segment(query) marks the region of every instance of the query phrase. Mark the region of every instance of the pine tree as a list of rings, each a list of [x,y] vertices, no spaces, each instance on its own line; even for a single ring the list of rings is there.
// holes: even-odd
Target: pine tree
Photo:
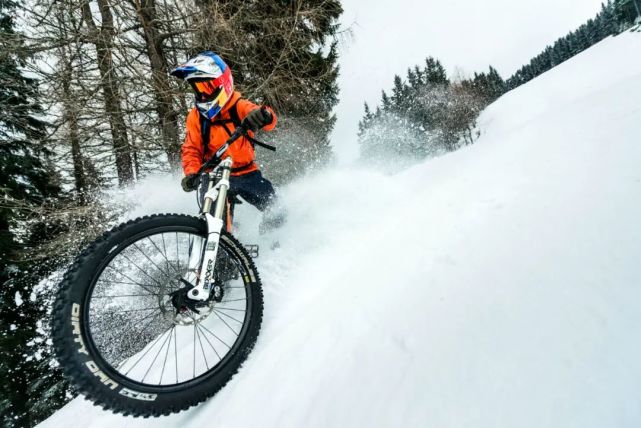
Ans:
[[[408,68],[407,73],[407,83],[410,89],[410,91],[415,91],[420,85],[419,77],[418,73],[417,73],[410,68]]]
[[[394,85],[392,89],[392,93],[391,97],[392,107],[391,111],[398,114],[402,114],[406,113],[409,103],[408,96],[408,88],[399,75],[394,75]]]
[[[548,52],[549,60],[551,67],[555,67],[557,65],[561,62],[559,55],[558,48],[558,44],[555,43],[553,47],[550,48]]]
[[[475,95],[480,100],[482,100],[482,104],[486,105],[491,103],[503,94],[507,89],[507,83],[502,78],[498,72],[494,67],[490,66],[487,73],[474,73],[474,78],[461,81],[460,84],[461,88],[467,92]]]
[[[421,86],[425,84],[426,83],[426,79],[424,71],[423,72],[417,64],[414,68],[414,74],[416,77],[416,82],[417,86]]]
[[[388,96],[384,90],[382,91],[381,100],[381,104],[383,111],[390,111],[391,109],[392,103],[389,96]]]
[[[358,134],[359,136],[369,127],[374,116],[372,114],[368,104],[365,101],[364,106],[364,113],[363,119],[359,122],[358,127],[359,131]]]
[[[471,144],[475,138],[473,132],[476,118],[484,107],[505,92],[506,85],[496,69],[490,66],[488,73],[475,73],[473,79],[453,83],[449,81],[446,71],[438,59],[427,57],[424,68],[417,66],[407,69],[407,82],[396,74],[390,96],[383,90],[380,104],[373,115],[369,107],[365,104],[365,115],[359,123],[359,140],[362,159],[385,165],[391,157],[402,162],[411,162],[447,150],[453,150],[464,144]]]
[[[565,61],[571,56],[569,47],[569,43],[567,39],[567,37],[565,37],[561,39],[560,38],[557,50],[559,58],[559,63],[561,63]]]
[[[41,302],[33,301],[34,286],[49,267],[48,263],[33,262],[35,254],[28,254],[32,246],[52,232],[45,222],[30,220],[41,204],[58,193],[57,181],[49,167],[47,159],[48,152],[41,146],[46,124],[40,119],[43,113],[38,103],[35,81],[23,74],[24,60],[19,54],[22,44],[21,35],[15,32],[12,18],[16,2],[0,0],[0,74],[2,82],[0,86],[0,103],[3,113],[0,117],[0,197],[3,201],[0,211],[0,380],[0,419],[2,427],[32,427],[47,413],[47,406],[60,405],[65,395],[48,365],[40,363],[48,358],[34,346],[42,339],[39,330],[44,315]],[[47,392],[51,395],[46,399],[42,396]]]
[[[613,7],[618,26],[620,30],[627,28],[633,24],[637,18],[641,18],[641,7],[637,1],[633,0],[614,0]]]
[[[602,39],[599,36],[599,31],[597,21],[594,19],[590,19],[586,25],[586,33],[588,40],[588,46],[590,46],[596,43]]]
[[[440,61],[431,57],[426,58],[425,81],[434,84],[440,84],[444,85],[449,83],[446,72]]]
[[[598,24],[599,34],[602,39],[606,37],[611,35],[616,34],[617,28],[616,18],[614,14],[613,9],[612,0],[608,0],[607,5],[602,3],[602,8],[598,20]]]

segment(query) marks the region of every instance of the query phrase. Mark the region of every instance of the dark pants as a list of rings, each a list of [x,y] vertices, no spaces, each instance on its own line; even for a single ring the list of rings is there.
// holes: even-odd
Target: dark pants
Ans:
[[[246,201],[261,211],[263,211],[275,200],[276,196],[272,183],[263,177],[261,171],[255,171],[238,176],[234,176],[230,177],[230,193],[238,195]]]

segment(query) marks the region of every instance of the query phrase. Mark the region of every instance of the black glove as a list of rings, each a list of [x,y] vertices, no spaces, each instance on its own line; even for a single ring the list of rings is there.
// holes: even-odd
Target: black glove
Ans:
[[[197,189],[200,181],[200,178],[198,174],[189,174],[182,179],[181,184],[182,187],[185,192],[189,192],[193,191]]]
[[[249,130],[254,131],[254,132],[271,123],[272,123],[273,119],[271,112],[264,107],[260,107],[262,108],[255,109],[249,112],[243,121],[242,126]]]

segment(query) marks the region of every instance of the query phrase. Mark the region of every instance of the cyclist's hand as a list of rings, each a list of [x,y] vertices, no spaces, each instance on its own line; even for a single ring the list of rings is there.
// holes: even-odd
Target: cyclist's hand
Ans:
[[[189,174],[182,179],[181,184],[182,187],[185,192],[189,192],[193,191],[197,189],[199,184],[200,178],[198,174]]]
[[[273,122],[273,117],[270,111],[263,107],[250,111],[243,121],[242,124],[245,128],[254,132],[269,124]]]

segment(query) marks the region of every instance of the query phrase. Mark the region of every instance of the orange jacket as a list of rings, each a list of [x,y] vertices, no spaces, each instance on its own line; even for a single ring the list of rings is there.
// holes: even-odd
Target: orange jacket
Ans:
[[[229,135],[223,126],[219,124],[211,124],[209,134],[209,141],[206,149],[203,143],[199,111],[194,107],[188,114],[186,122],[186,137],[182,149],[182,167],[185,175],[197,173],[202,164],[212,156],[228,139]],[[230,146],[223,157],[231,156],[233,160],[232,168],[243,168],[238,172],[231,172],[235,176],[245,174],[258,170],[258,167],[254,161],[255,157],[254,149],[250,141],[246,137],[241,137]],[[235,92],[219,114],[214,117],[213,121],[231,119],[229,110],[235,103],[239,118],[242,122],[249,112],[261,107],[251,102],[241,98],[241,93]],[[274,119],[271,123],[262,129],[269,131],[273,130],[276,125],[277,119],[272,109],[268,107]],[[231,122],[225,124],[231,133],[235,131],[235,125]],[[248,131],[249,136],[253,138],[254,132]]]

